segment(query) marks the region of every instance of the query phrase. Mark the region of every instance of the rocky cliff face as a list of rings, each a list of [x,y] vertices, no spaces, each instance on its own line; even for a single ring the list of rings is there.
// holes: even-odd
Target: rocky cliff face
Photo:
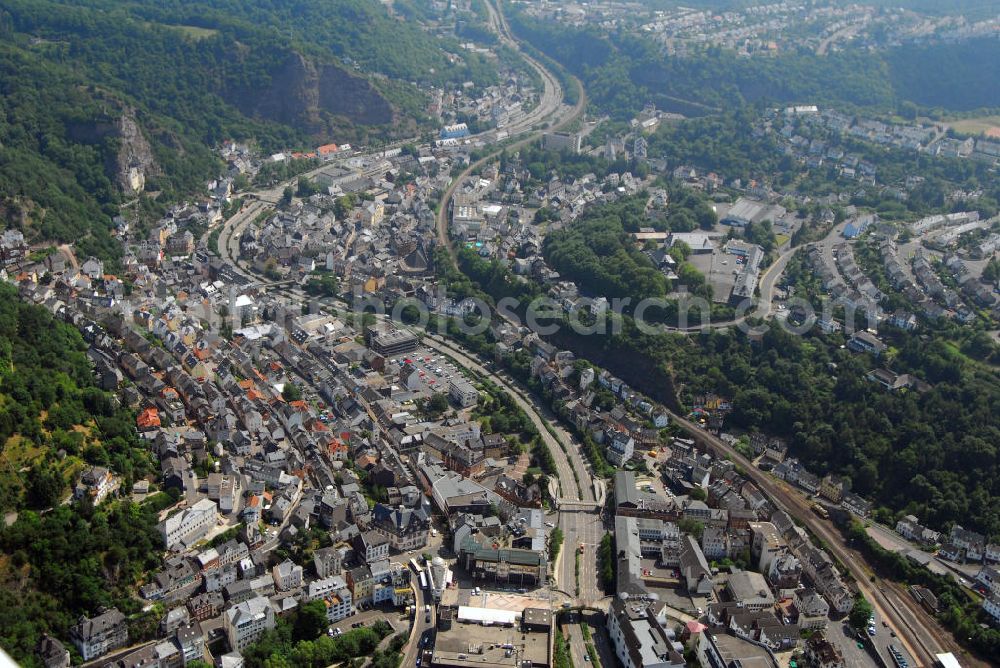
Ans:
[[[74,141],[91,144],[105,144],[105,172],[118,189],[127,194],[136,194],[143,191],[146,177],[159,172],[159,167],[154,158],[150,144],[145,137],[137,120],[134,109],[127,107],[107,111],[105,115],[88,122],[77,122],[67,126],[67,135]],[[111,100],[104,100],[111,106]]]
[[[298,54],[291,54],[285,62],[275,70],[269,87],[263,90],[233,90],[227,96],[244,114],[293,126],[314,135],[321,135],[330,131],[339,118],[361,125],[383,125],[393,122],[394,116],[392,106],[366,79],[355,76],[334,64],[319,64]]]
[[[132,109],[125,109],[115,125],[119,149],[112,166],[116,185],[124,192],[132,194],[143,192],[146,176],[159,171],[150,146],[141,130]]]

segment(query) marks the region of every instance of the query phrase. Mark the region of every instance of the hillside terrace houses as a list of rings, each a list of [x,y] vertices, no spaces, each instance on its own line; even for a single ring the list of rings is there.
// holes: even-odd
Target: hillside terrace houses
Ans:
[[[957,524],[952,527],[949,537],[951,544],[962,550],[963,559],[970,561],[982,561],[985,555],[986,539],[984,535],[965,529]]]
[[[126,645],[128,641],[128,630],[125,616],[116,608],[104,611],[92,618],[81,617],[76,625],[70,629],[70,639],[77,648],[84,661],[89,661]]]

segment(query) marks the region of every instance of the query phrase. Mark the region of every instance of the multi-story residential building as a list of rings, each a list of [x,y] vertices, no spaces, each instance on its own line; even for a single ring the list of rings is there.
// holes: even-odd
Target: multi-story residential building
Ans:
[[[877,356],[880,355],[887,350],[887,346],[879,339],[874,335],[866,331],[858,331],[848,340],[847,347],[856,352],[866,352],[871,353]]]
[[[986,539],[983,535],[973,531],[967,530],[957,524],[952,527],[950,535],[951,539],[951,543],[965,551],[965,559],[972,561],[981,561],[985,553]]]
[[[165,519],[158,526],[167,548],[172,550],[183,549],[193,544],[205,536],[215,524],[218,518],[218,508],[214,501],[203,499],[195,503],[192,507]]]
[[[916,517],[912,515],[907,515],[900,519],[895,526],[895,531],[905,538],[926,545],[932,545],[938,543],[940,536],[939,532],[931,530],[921,525]]]
[[[81,617],[76,625],[70,628],[70,639],[77,648],[85,661],[89,661],[117,648],[127,645],[128,639],[128,631],[125,616],[116,608],[111,608],[92,618]]]
[[[296,588],[302,586],[303,568],[287,558],[286,560],[274,566],[272,570],[272,577],[276,588],[281,591],[288,591]]]
[[[206,571],[204,576],[205,590],[208,593],[220,591],[227,585],[237,580],[238,574],[238,570],[236,564],[230,564],[225,566]]]
[[[351,591],[353,600],[357,604],[368,603],[372,603],[375,580],[372,575],[370,567],[366,565],[362,565],[347,571],[346,576],[346,581]]]
[[[757,566],[757,570],[763,573],[768,573],[772,561],[787,550],[787,546],[773,523],[769,522],[752,522],[748,524],[753,536],[751,547],[751,558]]]
[[[706,558],[714,560],[722,559],[728,556],[728,548],[729,542],[726,530],[718,527],[705,527],[702,536],[701,544],[702,550]]]
[[[313,562],[317,575],[321,578],[327,578],[341,573],[342,567],[342,558],[340,550],[334,547],[329,547],[316,550],[313,555]]]
[[[611,599],[607,619],[608,631],[615,654],[626,668],[669,668],[685,666],[684,657],[673,648],[672,637],[667,631],[668,622],[664,613],[662,604],[643,601],[629,601],[616,596]]]
[[[214,472],[209,474],[206,484],[208,498],[218,503],[220,512],[227,514],[233,512],[237,505],[240,493],[239,480],[239,476],[231,475],[224,475],[220,473]]]
[[[105,467],[94,466],[84,472],[74,490],[74,498],[78,500],[89,498],[94,506],[100,505],[108,496],[120,488],[121,480]]]
[[[190,613],[186,607],[181,606],[169,610],[160,621],[158,629],[162,635],[169,635],[175,632],[179,627],[186,626],[191,622]]]
[[[275,627],[275,615],[268,599],[262,596],[257,596],[234,606],[226,611],[223,619],[224,627],[232,651],[240,651],[257,640],[262,633]]]
[[[41,662],[44,668],[69,668],[71,661],[69,651],[65,649],[62,643],[46,634],[42,636],[35,648],[35,654]]]
[[[814,589],[805,588],[794,591],[792,598],[792,602],[798,614],[797,625],[803,629],[825,629],[828,623],[829,605]]]
[[[985,587],[991,594],[1000,595],[1000,569],[990,565],[984,565],[980,570],[976,577],[976,581]]]
[[[354,548],[359,557],[363,559],[367,563],[371,563],[387,559],[389,555],[389,540],[381,533],[373,529],[357,535],[352,542]]]
[[[983,608],[986,613],[990,615],[995,626],[1000,626],[1000,594],[995,594],[995,593],[986,597],[983,602]]]
[[[304,600],[315,600],[323,598],[347,586],[346,582],[343,577],[337,575],[329,577],[315,580],[307,584],[303,593]]]
[[[821,480],[820,487],[820,495],[834,503],[840,503],[843,498],[845,491],[845,481],[838,476],[828,475]]]
[[[191,619],[199,621],[204,621],[218,615],[221,611],[225,603],[223,595],[218,592],[200,594],[190,599],[187,604]]]
[[[348,588],[344,587],[325,596],[323,600],[327,607],[327,620],[332,623],[345,618],[353,614],[353,600],[351,592]]]
[[[246,544],[233,539],[215,548],[219,556],[219,564],[223,566],[230,564],[236,564],[250,556],[249,550]]]
[[[805,658],[808,665],[817,668],[846,668],[847,666],[841,653],[822,633],[815,633],[806,641],[805,652]]]
[[[202,659],[204,655],[205,636],[203,631],[199,622],[195,622],[177,629],[175,638],[182,657],[183,666],[193,661]]]
[[[785,589],[792,588],[798,585],[802,571],[801,563],[798,558],[789,552],[784,552],[772,561],[765,575],[769,583],[776,588],[781,589]]]
[[[373,529],[379,533],[387,539],[389,547],[399,552],[406,552],[426,546],[428,542],[430,522],[426,512],[421,508],[417,509],[403,508],[391,508],[382,504],[377,504],[374,509],[373,516]]]
[[[629,461],[634,454],[635,442],[633,438],[627,434],[613,430],[608,436],[606,456],[609,462],[619,467],[624,466],[625,462]]]

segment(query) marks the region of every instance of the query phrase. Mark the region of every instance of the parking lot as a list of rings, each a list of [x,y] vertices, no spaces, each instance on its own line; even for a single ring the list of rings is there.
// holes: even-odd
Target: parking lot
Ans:
[[[428,396],[435,392],[447,392],[451,381],[458,378],[463,378],[463,374],[456,364],[441,354],[421,348],[411,352],[388,358],[386,362],[386,374],[397,374],[407,363],[414,367],[418,378],[414,392]]]
[[[515,611],[519,612],[527,607],[535,607],[550,608],[553,600],[551,592],[546,588],[474,581],[459,570],[455,571],[455,586],[447,589],[443,594],[441,604],[446,605],[471,606]]]
[[[697,270],[703,274],[706,280],[713,288],[713,301],[726,302],[735,282],[737,272],[741,267],[742,258],[726,253],[719,248],[710,254],[693,254],[687,259]]]

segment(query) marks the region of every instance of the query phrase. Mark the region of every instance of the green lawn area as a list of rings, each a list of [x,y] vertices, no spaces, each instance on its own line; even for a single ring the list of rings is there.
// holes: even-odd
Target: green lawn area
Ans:
[[[1000,115],[991,115],[982,117],[949,121],[949,125],[957,132],[965,134],[981,134],[991,129],[995,129],[1000,130]]]
[[[219,30],[188,25],[174,25],[159,23],[146,22],[145,25],[150,26],[159,26],[171,30],[176,31],[193,40],[198,41],[217,35]]]

